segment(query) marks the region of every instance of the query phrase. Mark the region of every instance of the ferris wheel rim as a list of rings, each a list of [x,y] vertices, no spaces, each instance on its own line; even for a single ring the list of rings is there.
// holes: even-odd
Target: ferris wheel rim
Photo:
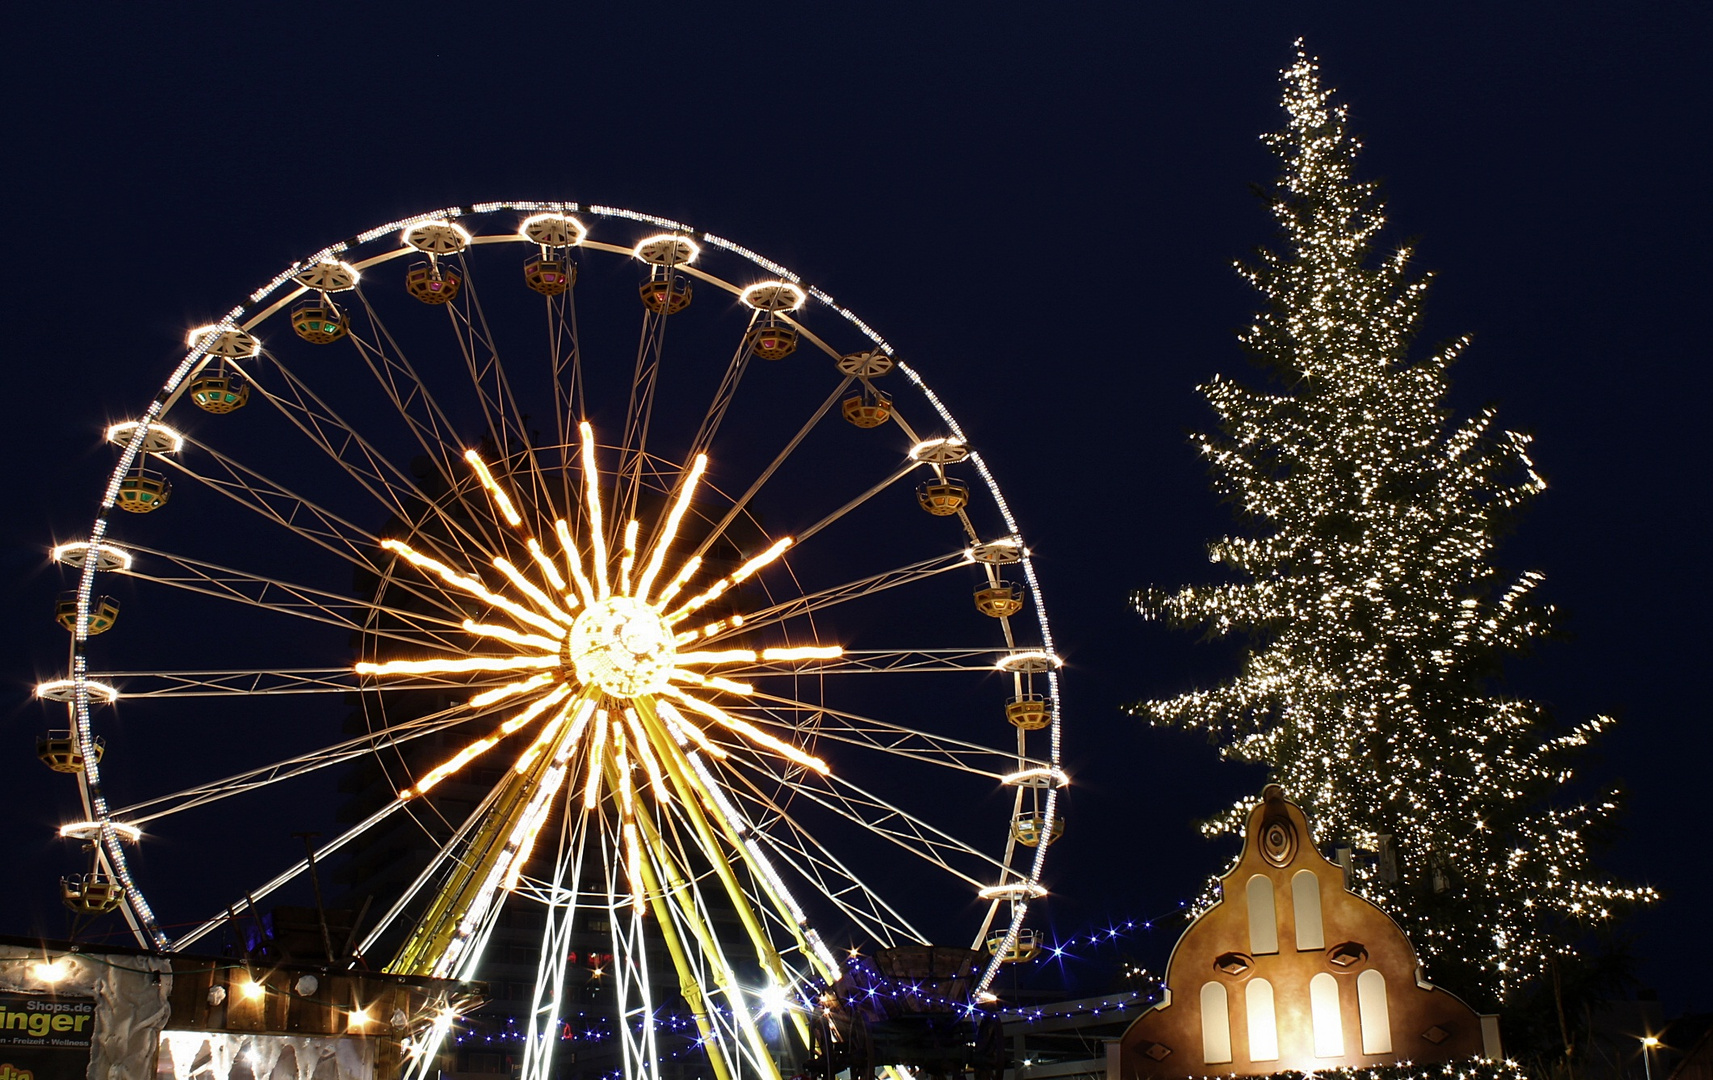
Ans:
[[[893,363],[928,401],[951,439],[968,446],[966,432],[913,366],[896,357],[894,346],[853,312],[788,269],[744,247],[669,219],[594,203],[502,201],[433,210],[373,228],[295,262],[212,325],[191,332],[186,351],[134,426],[119,442],[121,450],[87,539],[87,551],[99,555],[110,546],[107,539],[119,484],[150,452],[149,439],[160,417],[178,400],[190,375],[234,335],[245,335],[311,288],[298,280],[309,270],[331,261],[342,264],[358,275],[366,268],[426,250],[401,241],[411,230],[428,225],[448,225],[473,245],[533,242],[528,236],[472,233],[458,219],[505,212],[584,215],[654,227],[725,250],[794,289],[806,303],[838,316]],[[76,618],[68,659],[71,721],[84,761],[77,778],[85,819],[93,824],[98,860],[125,888],[124,917],[141,942],[163,950],[176,947],[159,926],[142,887],[133,879],[122,843],[127,840],[124,822],[116,821],[105,797],[95,739],[94,709],[113,700],[91,676],[87,647],[90,612],[98,572],[109,568],[101,557],[84,559],[77,579]],[[1025,547],[1018,560],[1033,602],[1043,653],[1055,661],[1046,673],[1051,709],[1047,759],[1055,773],[1060,766],[1062,714],[1056,656],[1047,611],[1031,555]],[[966,454],[1013,537],[1022,535],[1004,494],[978,451]],[[734,285],[693,265],[677,262],[671,268],[740,296],[756,286]],[[1021,878],[1031,896],[1041,887],[1047,844],[1040,843]],[[399,246],[350,263],[341,258],[390,235],[401,238]],[[576,245],[636,257],[635,248],[588,239],[586,227]],[[1003,947],[1008,949],[1019,934],[1028,903],[1015,904]],[[980,982],[985,989],[997,972],[1001,958],[996,953]],[[1056,814],[1057,784],[1047,795],[1047,822]],[[796,308],[780,315],[806,334]],[[447,232],[438,243],[456,243],[456,233]],[[825,351],[838,355],[809,335]]]

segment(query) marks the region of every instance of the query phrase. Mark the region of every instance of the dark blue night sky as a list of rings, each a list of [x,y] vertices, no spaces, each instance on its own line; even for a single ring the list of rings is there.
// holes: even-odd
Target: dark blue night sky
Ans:
[[[920,367],[994,467],[1031,542],[1064,657],[1071,829],[1054,851],[1043,926],[1057,935],[1173,909],[1231,856],[1197,837],[1192,823],[1260,785],[1260,773],[1221,765],[1200,738],[1144,728],[1120,704],[1220,679],[1236,653],[1139,619],[1126,604],[1132,589],[1208,579],[1204,543],[1229,527],[1184,433],[1210,421],[1194,386],[1216,372],[1252,376],[1234,337],[1257,303],[1230,264],[1273,238],[1270,218],[1249,187],[1275,168],[1256,136],[1280,126],[1277,76],[1299,34],[1345,100],[1390,205],[1386,244],[1419,237],[1417,265],[1435,272],[1425,342],[1467,331],[1475,343],[1454,373],[1459,411],[1497,403],[1502,424],[1528,431],[1550,489],[1499,554],[1506,568],[1541,570],[1571,633],[1509,666],[1505,690],[1546,701],[1565,724],[1605,711],[1621,722],[1584,767],[1591,782],[1623,782],[1630,808],[1602,865],[1667,897],[1633,924],[1644,975],[1672,1011],[1713,1008],[1706,983],[1667,963],[1713,886],[1704,855],[1709,582],[1706,300],[1709,10],[1693,4],[854,5],[504,4],[28,6],[8,17],[4,289],[11,473],[4,524],[4,784],[11,794],[0,932],[63,934],[55,881],[76,866],[51,829],[74,812],[72,788],[33,760],[31,738],[60,719],[30,699],[30,685],[64,667],[65,636],[49,618],[61,574],[45,558],[50,542],[83,535],[112,459],[101,429],[139,410],[180,354],[183,331],[224,312],[291,261],[371,225],[427,209],[491,199],[566,199],[633,207],[729,237],[797,271],[859,313]],[[220,851],[202,893],[217,908],[244,886],[214,879],[243,855]],[[1170,934],[1138,947],[1143,961],[1163,965]],[[161,730],[160,755],[196,753]]]

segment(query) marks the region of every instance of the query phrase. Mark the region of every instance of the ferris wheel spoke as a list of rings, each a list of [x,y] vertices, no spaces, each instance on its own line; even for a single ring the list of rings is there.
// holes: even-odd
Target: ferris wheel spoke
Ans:
[[[647,460],[647,445],[659,373],[662,362],[668,314],[663,310],[658,312],[645,307],[637,349],[615,483],[621,513],[614,515],[608,540],[610,547],[623,523],[636,515]],[[672,268],[668,267],[669,281]]]
[[[490,789],[479,804],[468,814],[465,820],[426,862],[422,870],[364,937],[357,950],[359,956],[366,954],[426,887],[460,863],[460,855],[470,837],[488,818],[505,793],[505,785],[499,784]],[[409,806],[418,800],[394,800],[394,807]]]
[[[446,413],[442,409],[360,287],[355,291],[367,316],[375,339],[367,341],[354,327],[348,335],[387,398],[442,479],[468,511],[479,510],[463,494],[464,465],[460,459],[463,442]],[[473,528],[480,533],[479,549],[491,553],[504,550],[498,533],[488,528],[490,519],[481,512],[467,514]]]
[[[307,856],[267,883],[246,893],[243,899],[228,907],[225,912],[210,919],[173,941],[169,950],[180,953],[242,911],[253,910],[258,902],[307,872],[311,861]],[[319,862],[378,825],[406,805],[402,800],[395,800],[382,807],[354,826],[335,837],[314,851],[314,860]]]
[[[557,435],[560,446],[573,446],[576,420],[586,414],[576,302],[577,289],[574,283],[558,297],[546,297],[556,408]]]
[[[745,696],[778,709],[812,718],[814,738],[910,759],[1000,782],[1013,773],[1027,768],[1046,767],[1048,762],[1023,757],[1016,747],[1003,748],[978,744],[813,703],[754,691]],[[797,734],[805,731],[805,723],[788,717],[755,718]]]
[[[794,537],[799,545],[855,510],[912,473],[919,467],[917,462],[907,461],[884,479],[812,525],[797,532]]]
[[[847,377],[826,398],[769,464],[734,503],[691,554],[697,557],[705,555],[708,550],[746,509],[748,505],[808,435],[840,400],[854,377]]]
[[[194,444],[226,471],[226,478],[203,475],[174,459],[165,459],[176,469],[354,565],[392,583],[387,565],[378,562],[371,554],[386,547],[382,539],[263,477],[259,473],[199,444]],[[438,597],[413,585],[403,585],[406,590],[451,613],[461,613],[444,595]]]
[[[770,759],[755,756],[742,759],[744,764],[769,781],[790,788],[799,796],[918,857],[943,872],[964,881],[979,890],[987,884],[951,861],[970,862],[1002,872],[1007,869],[999,860],[836,774],[805,776],[801,771],[784,767]]]
[[[753,354],[753,349],[749,347],[747,333],[734,352],[721,382],[717,388],[686,455],[686,460],[693,460],[696,455],[706,453],[717,434]],[[751,327],[755,324],[756,313],[751,320]]]
[[[553,381],[553,394],[557,441],[563,456],[573,444],[577,422],[587,415],[578,328],[576,298],[577,290],[573,276],[573,282],[559,295],[545,297],[548,326],[548,339]],[[560,506],[568,508],[575,505],[575,485],[569,469],[560,468]]]
[[[952,859],[974,863],[1001,873],[1008,869],[1002,861],[842,777],[833,776],[823,789],[800,777],[783,778],[786,783],[800,793],[854,822],[947,873],[979,889],[988,883],[953,864]]]
[[[893,933],[919,940],[926,940],[907,918],[869,888],[863,876],[853,872],[813,831],[802,826],[772,795],[762,789],[753,778],[734,772],[728,774],[736,786],[728,789],[735,798],[756,808],[759,813],[744,815],[755,835],[821,896],[834,904],[841,912],[879,940],[890,941]]]
[[[770,796],[765,794],[748,778],[741,778],[742,792],[732,792],[742,801],[751,801],[761,808],[760,818],[767,826],[753,825],[749,829],[751,837],[761,837],[767,850],[787,866],[818,895],[832,903],[852,921],[878,936],[894,933],[915,934],[915,930],[899,912],[877,898],[859,876],[843,864],[811,830],[807,830]]]
[[[969,563],[968,552],[960,551],[937,556],[799,596],[744,614],[742,624],[719,631],[707,638],[710,642],[748,634],[759,628],[779,623],[887,590],[930,578]]]
[[[425,674],[409,679],[393,679],[377,682],[354,673],[350,667],[327,668],[178,671],[146,670],[91,673],[89,679],[110,685],[118,683],[119,696],[128,699],[222,696],[256,696],[362,692],[396,693],[415,690],[474,690],[501,682],[505,675],[458,679]]]
[[[565,983],[575,925],[588,832],[581,827],[581,815],[562,813],[551,878],[534,897],[546,909],[543,930],[537,955],[537,975],[525,1030],[523,1080],[543,1080],[550,1074]],[[528,885],[520,879],[519,895],[527,895]]]
[[[371,572],[379,573],[383,569],[370,558],[370,553],[379,547],[379,538],[302,496],[203,444],[186,439],[186,445],[193,446],[223,471],[223,476],[201,473],[173,457],[158,458],[178,471],[289,531]]]
[[[485,422],[499,453],[508,459],[515,453],[527,451],[530,437],[509,385],[499,353],[480,305],[473,276],[466,260],[460,256],[458,260],[465,281],[456,299],[444,306]]]
[[[746,336],[734,353],[720,386],[718,387],[684,460],[691,463],[706,454],[717,433],[726,411],[735,395],[738,384],[753,353]],[[663,493],[669,500],[676,498],[690,473],[688,469],[677,470],[677,476]],[[723,520],[696,551],[698,557],[713,541],[741,508],[740,504]],[[650,540],[650,548],[642,553],[644,560],[653,554],[653,545],[659,538]]]
[[[823,660],[807,660],[789,664],[734,665],[720,668],[721,673],[756,677],[798,675],[911,674],[966,672],[991,673],[995,670],[995,658],[1006,655],[1006,651],[992,646],[975,648],[907,649],[862,649],[842,650],[839,656]]]
[[[497,554],[486,537],[478,536],[466,522],[468,515],[452,515],[360,434],[295,374],[276,355],[267,354],[292,396],[276,394],[255,378],[249,378],[251,386],[328,457],[346,471],[385,510],[404,522],[412,522],[424,511],[432,515],[467,557],[471,554],[468,544],[487,559]]]
[[[419,718],[374,730],[364,735],[301,755],[268,764],[212,782],[157,796],[109,812],[112,819],[131,825],[139,825],[271,785],[380,751],[390,749],[492,713],[498,709],[473,710],[463,702]]]
[[[488,429],[495,439],[499,453],[508,461],[521,457],[526,464],[530,480],[527,502],[535,517],[551,519],[553,515],[543,511],[554,504],[535,450],[535,441],[513,392],[497,345],[481,304],[475,281],[466,261],[460,256],[459,261],[464,273],[464,285],[457,299],[446,306]]]
[[[750,1066],[773,1078],[779,1075],[737,978],[736,967],[702,913],[715,909],[692,870],[691,851],[712,864],[716,876],[722,879],[727,899],[741,917],[754,918],[748,895],[734,889],[723,851],[705,841],[669,844],[645,817],[639,819],[650,852],[641,862],[644,880],[655,903],[658,924],[673,923],[681,943],[673,956],[683,984],[690,983],[702,993],[711,985],[724,996],[736,1029],[733,1047],[748,1050]],[[751,923],[747,930],[763,967],[776,979],[782,975],[771,942]],[[703,971],[697,972],[684,947],[693,941],[696,947],[693,959],[700,962]]]
[[[458,475],[458,465],[448,449],[460,445],[453,423],[437,401],[362,288],[358,286],[354,291],[363,308],[373,337],[365,338],[354,325],[348,336],[404,423],[449,483]]]
[[[462,619],[457,621],[431,613],[353,598],[164,551],[132,545],[126,549],[134,555],[147,555],[181,571],[177,574],[155,572],[136,566],[117,572],[131,578],[387,638],[417,646],[432,644],[437,648],[466,654],[470,652],[469,635],[462,631]],[[412,588],[409,592],[452,614],[461,615],[441,594]],[[377,615],[400,620],[402,629],[384,629],[375,625]]]
[[[864,880],[837,858],[823,845],[813,843],[813,836],[794,830],[791,836],[801,842],[795,847],[772,833],[764,834],[764,841],[773,855],[807,883],[859,931],[884,944],[891,944],[900,939],[925,942],[929,939],[896,908],[873,891]]]

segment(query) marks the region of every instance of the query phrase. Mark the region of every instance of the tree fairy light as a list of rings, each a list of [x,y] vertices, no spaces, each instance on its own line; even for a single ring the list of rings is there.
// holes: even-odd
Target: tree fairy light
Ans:
[[[635,765],[653,802],[670,802],[661,761],[683,758],[680,741],[725,757],[694,717],[745,740],[754,748],[826,775],[827,763],[705,698],[707,692],[738,696],[752,693],[751,686],[693,669],[734,663],[818,661],[842,656],[839,646],[753,649],[681,650],[679,645],[743,625],[738,614],[697,629],[680,631],[677,624],[780,557],[793,541],[783,538],[673,611],[666,608],[701,564],[697,557],[672,570],[668,586],[651,599],[655,583],[668,566],[674,541],[708,462],[702,454],[692,462],[633,582],[642,525],[629,520],[618,552],[608,552],[594,432],[586,422],[580,427],[590,565],[568,520],[556,519],[550,528],[568,579],[493,470],[475,449],[463,455],[502,520],[515,530],[532,557],[521,566],[498,556],[490,564],[507,580],[508,590],[493,590],[474,572],[456,568],[395,538],[381,542],[408,564],[485,603],[517,625],[463,619],[462,628],[486,651],[479,655],[444,655],[357,662],[354,671],[364,676],[528,674],[471,696],[468,706],[517,708],[489,734],[471,741],[399,794],[402,800],[419,797],[528,726],[540,723],[538,735],[517,754],[513,768],[522,774],[545,753],[552,759],[506,841],[505,856],[489,877],[496,889],[515,888],[555,795],[579,769],[584,811],[594,811],[610,791],[620,812],[632,904],[643,905],[642,857],[636,822],[639,791]],[[456,949],[441,961],[450,971]]]
[[[1502,581],[1490,555],[1518,508],[1544,489],[1523,435],[1499,429],[1490,409],[1458,424],[1449,419],[1446,372],[1467,344],[1459,339],[1421,359],[1410,358],[1428,280],[1408,274],[1409,248],[1370,260],[1385,215],[1375,185],[1352,175],[1359,144],[1300,42],[1296,61],[1283,72],[1286,129],[1265,139],[1285,168],[1269,198],[1284,246],[1239,269],[1267,302],[1240,339],[1280,386],[1263,392],[1217,377],[1201,388],[1218,417],[1219,433],[1195,437],[1219,494],[1239,506],[1247,529],[1211,543],[1210,557],[1234,576],[1227,582],[1138,595],[1142,614],[1250,642],[1240,673],[1225,684],[1131,706],[1155,723],[1208,731],[1228,760],[1263,763],[1317,824],[1319,844],[1366,854],[1344,859],[1354,887],[1400,918],[1436,979],[1486,1004],[1540,973],[1549,958],[1568,953],[1580,927],[1655,896],[1652,890],[1607,884],[1591,868],[1586,836],[1617,810],[1613,795],[1578,801],[1569,791],[1572,755],[1612,722],[1601,716],[1556,733],[1541,705],[1493,694],[1487,685],[1503,657],[1546,632],[1553,612],[1532,600],[1539,573]],[[1246,800],[1203,825],[1209,835],[1241,833]]]

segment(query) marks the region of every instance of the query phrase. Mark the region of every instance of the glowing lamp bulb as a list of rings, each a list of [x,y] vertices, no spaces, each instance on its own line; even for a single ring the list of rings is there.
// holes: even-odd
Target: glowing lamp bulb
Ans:
[[[758,996],[762,1011],[770,1015],[779,1016],[790,1009],[790,998],[789,991],[784,987],[773,983],[763,988]]]
[[[265,987],[260,983],[252,980],[246,982],[241,985],[241,992],[246,999],[253,1000],[257,1000],[262,998],[265,994]]]
[[[67,966],[60,960],[36,963],[33,967],[32,973],[36,979],[43,983],[51,985],[56,984],[65,978],[68,973]]]

